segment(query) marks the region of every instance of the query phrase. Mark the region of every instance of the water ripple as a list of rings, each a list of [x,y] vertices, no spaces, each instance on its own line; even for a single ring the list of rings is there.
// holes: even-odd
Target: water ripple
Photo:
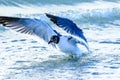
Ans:
[[[120,44],[120,42],[116,42],[110,41],[102,41],[98,43],[102,43],[113,44]]]

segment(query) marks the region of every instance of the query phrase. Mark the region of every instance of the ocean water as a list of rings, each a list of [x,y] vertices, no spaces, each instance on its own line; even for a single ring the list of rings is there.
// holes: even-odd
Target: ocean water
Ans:
[[[50,22],[48,18],[46,17],[44,13],[48,13],[53,14],[59,16],[68,18],[74,21],[83,31],[88,41],[91,52],[93,53],[82,56],[78,61],[70,60],[69,61],[69,56],[63,53],[58,50],[53,48],[37,37],[18,33],[10,29],[6,28],[1,25],[0,26],[0,80],[120,80],[120,1],[118,0],[63,0],[10,0],[0,0],[0,16],[4,16],[23,17],[36,18],[41,19],[46,21],[53,27],[57,29],[57,26]],[[59,30],[60,33],[64,34],[63,32]]]

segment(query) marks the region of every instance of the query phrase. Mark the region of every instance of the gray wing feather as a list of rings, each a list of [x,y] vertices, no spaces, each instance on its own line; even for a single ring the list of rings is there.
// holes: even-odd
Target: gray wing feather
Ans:
[[[0,16],[0,24],[4,24],[2,25],[5,26],[17,31],[18,32],[22,33],[29,34],[33,35],[34,34],[45,40],[47,43],[49,41],[52,35],[57,35],[51,27],[45,22],[37,19],[23,18],[10,17]]]

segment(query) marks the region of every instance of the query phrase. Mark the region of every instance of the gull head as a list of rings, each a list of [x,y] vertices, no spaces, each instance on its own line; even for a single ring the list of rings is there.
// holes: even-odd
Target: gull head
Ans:
[[[59,36],[55,35],[53,35],[48,43],[48,44],[53,43],[58,44],[60,39]]]

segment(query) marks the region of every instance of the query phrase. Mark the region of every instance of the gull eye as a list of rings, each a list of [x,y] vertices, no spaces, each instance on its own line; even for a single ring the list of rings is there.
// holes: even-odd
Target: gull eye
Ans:
[[[57,41],[57,37],[55,37],[55,41]]]

